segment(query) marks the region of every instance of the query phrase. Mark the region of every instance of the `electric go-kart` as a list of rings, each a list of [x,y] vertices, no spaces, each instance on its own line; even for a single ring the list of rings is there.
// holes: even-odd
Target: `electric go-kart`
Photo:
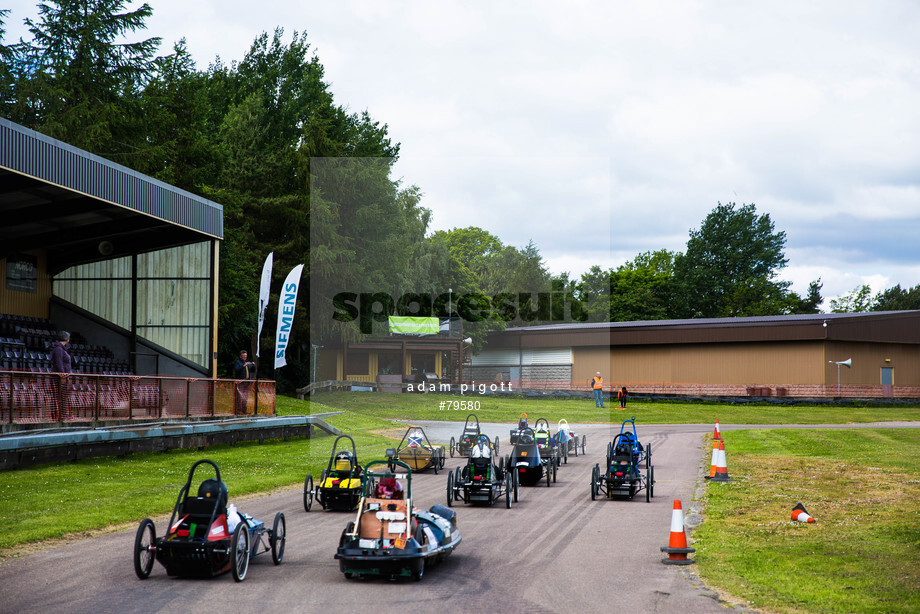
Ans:
[[[521,485],[528,486],[537,485],[544,477],[548,488],[556,478],[557,464],[549,459],[544,459],[541,455],[535,439],[533,429],[527,428],[521,430],[517,437],[511,454],[507,461],[506,469],[516,473],[517,482]]]
[[[414,471],[418,472],[433,468],[436,475],[443,467],[446,459],[444,447],[431,444],[421,427],[410,426],[407,430],[397,448],[387,450],[387,455],[391,462],[390,469],[395,471],[395,461],[399,460],[406,464]]]
[[[578,457],[580,446],[582,455],[586,454],[586,435],[582,435],[580,441],[575,432],[571,430],[565,419],[560,419],[558,423],[558,429],[556,435],[556,439],[562,450],[563,461],[567,463],[568,457],[571,453]]]
[[[467,456],[474,443],[476,442],[481,433],[478,417],[473,414],[469,414],[464,425],[463,430],[459,439],[451,438],[449,445],[450,456],[453,457],[456,451],[460,456]],[[499,446],[499,441],[497,437],[492,442],[495,454],[498,454]]]
[[[340,435],[334,442],[328,465],[321,475],[318,486],[314,489],[312,474],[307,475],[304,484],[303,502],[305,511],[310,512],[314,498],[324,510],[352,511],[356,509],[362,494],[363,468],[358,464],[354,440],[349,435]],[[341,448],[339,441],[343,442]]]
[[[250,559],[270,549],[275,566],[282,562],[286,537],[285,515],[279,511],[275,516],[272,529],[267,529],[263,522],[237,512],[235,506],[227,504],[228,490],[221,478],[218,466],[212,460],[202,459],[193,464],[186,483],[180,491],[165,536],[157,538],[153,521],[147,517],[141,522],[136,534],[134,550],[135,572],[140,579],[149,578],[155,559],[165,566],[168,576],[212,577],[231,570],[235,581],[243,581],[247,573]],[[202,465],[211,465],[217,477],[205,479],[199,483],[195,495],[191,495],[195,470]]]
[[[516,428],[510,430],[509,440],[512,445],[515,444],[520,433],[526,429],[530,429],[527,419],[527,413],[521,413],[519,418],[519,422]]]
[[[518,494],[516,472],[506,470],[501,461],[495,458],[497,452],[493,450],[489,438],[484,434],[479,436],[470,451],[467,463],[464,467],[457,467],[454,473],[449,473],[447,480],[447,503],[450,508],[455,500],[474,504],[491,505],[504,495],[507,509],[512,507],[512,499],[517,502]]]
[[[550,433],[550,426],[547,420],[543,418],[539,418],[535,423],[533,428],[535,441],[541,456],[545,460],[554,463],[557,468],[561,463],[561,452],[556,440]]]
[[[429,511],[413,507],[411,487],[412,471],[409,465],[388,455],[387,461],[371,461],[365,468],[366,476],[378,480],[373,490],[368,489],[372,480],[365,480],[364,492],[358,507],[356,519],[348,523],[341,536],[335,559],[339,560],[341,570],[347,579],[357,575],[395,577],[410,577],[416,581],[422,579],[426,566],[436,563],[449,555],[461,540],[454,511],[441,505],[433,505]],[[389,470],[393,466],[406,469],[406,473],[395,474]],[[374,467],[388,470],[375,472]],[[400,481],[405,481],[405,489]]]
[[[608,444],[605,468],[602,472],[598,464],[592,469],[591,488],[591,497],[593,501],[602,493],[607,499],[622,495],[631,499],[639,492],[644,490],[646,494],[646,502],[650,501],[654,493],[654,467],[651,463],[651,444],[643,447],[636,436],[635,418],[624,420],[619,434]],[[626,423],[631,423],[632,431],[626,429]]]

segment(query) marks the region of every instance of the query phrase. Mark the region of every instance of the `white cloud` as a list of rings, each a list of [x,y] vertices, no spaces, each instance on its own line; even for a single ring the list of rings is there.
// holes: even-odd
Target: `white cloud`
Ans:
[[[258,33],[283,25],[287,33],[305,30],[338,103],[354,111],[368,110],[402,146],[397,175],[422,189],[436,229],[478,225],[518,247],[533,239],[553,270],[580,273],[594,263],[613,267],[649,249],[684,250],[690,228],[697,228],[718,202],[755,203],[787,236],[788,268],[782,273],[802,293],[812,279],[823,279],[825,296],[841,295],[864,283],[912,286],[920,283],[920,261],[915,238],[920,232],[920,60],[920,6],[912,0],[718,3],[678,0],[633,3],[584,0],[566,3],[514,0],[497,3],[344,0],[334,3],[240,2],[150,0],[155,14],[143,36],[163,36],[165,49],[183,35],[202,69],[219,53],[225,63],[241,59]],[[34,1],[15,0],[7,40],[19,38],[13,25],[34,12]]]

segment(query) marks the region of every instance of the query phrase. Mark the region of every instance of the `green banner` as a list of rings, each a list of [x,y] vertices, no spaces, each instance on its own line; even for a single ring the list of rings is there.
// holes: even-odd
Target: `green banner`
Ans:
[[[391,334],[413,334],[417,335],[430,334],[438,334],[439,330],[439,319],[436,317],[389,316],[389,329]]]

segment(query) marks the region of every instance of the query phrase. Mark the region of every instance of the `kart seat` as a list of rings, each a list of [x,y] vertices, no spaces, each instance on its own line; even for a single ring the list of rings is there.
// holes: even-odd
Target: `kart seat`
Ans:
[[[406,523],[410,521],[411,517],[408,513],[408,507],[405,500],[396,500],[369,498],[365,500],[365,510],[361,515],[360,522],[359,537],[363,539],[393,539],[406,536]]]

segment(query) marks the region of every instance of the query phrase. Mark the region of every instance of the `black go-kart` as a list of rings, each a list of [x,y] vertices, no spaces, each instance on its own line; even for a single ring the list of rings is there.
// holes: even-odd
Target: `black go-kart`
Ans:
[[[458,440],[451,436],[449,444],[449,453],[452,458],[456,453],[461,456],[468,456],[470,450],[478,439],[481,433],[478,417],[473,414],[469,414],[466,419],[463,430]],[[492,443],[495,454],[499,454],[499,440],[497,436]]]
[[[202,459],[193,464],[186,483],[180,491],[165,536],[157,538],[153,521],[147,517],[141,522],[136,534],[134,550],[135,572],[140,579],[149,578],[155,560],[165,566],[168,576],[199,577],[212,577],[231,570],[235,581],[243,581],[247,573],[250,559],[270,549],[275,566],[282,562],[286,537],[285,517],[281,511],[276,514],[272,529],[267,529],[263,523],[246,514],[236,512],[235,506],[227,504],[228,490],[221,478],[218,466],[212,460]],[[195,471],[200,465],[209,465],[214,469],[215,477],[201,480],[195,495],[191,495]]]
[[[417,581],[421,579],[427,567],[447,557],[462,540],[457,527],[456,512],[441,505],[434,505],[428,511],[414,507],[411,489],[412,470],[411,466],[388,455],[387,461],[372,461],[364,468],[368,477],[377,480],[374,489],[370,489],[371,479],[365,480],[364,495],[359,504],[356,520],[348,523],[341,536],[335,558],[346,578],[357,576],[382,576],[390,578],[409,577]],[[397,474],[388,470],[394,465],[406,470]],[[381,470],[386,465],[387,472],[373,472],[374,466]]]
[[[491,505],[504,495],[506,508],[511,508],[513,501],[518,501],[518,484],[515,471],[507,471],[500,460],[496,459],[497,450],[493,450],[489,438],[484,434],[479,436],[470,450],[467,463],[464,467],[457,467],[454,473],[448,473],[447,484],[447,503],[450,508],[453,504],[454,500],[472,504]]]
[[[362,466],[358,464],[354,440],[349,435],[339,435],[334,442],[328,465],[321,475],[319,483],[315,489],[311,473],[307,475],[304,483],[303,502],[305,511],[309,512],[315,499],[324,510],[352,511],[356,509],[361,498],[364,474]]]
[[[608,445],[604,471],[596,464],[592,471],[591,486],[591,497],[593,501],[601,494],[606,498],[620,496],[632,499],[638,493],[644,490],[646,494],[646,501],[650,502],[654,494],[654,467],[651,462],[651,443],[644,447],[636,436],[635,418],[624,420],[620,432]],[[632,431],[626,429],[627,422],[631,424]]]
[[[545,479],[547,488],[556,480],[557,464],[549,459],[543,458],[537,445],[533,429],[527,428],[521,430],[516,439],[511,455],[507,459],[506,470],[515,472],[518,483],[524,486],[533,486],[539,484],[541,480]]]
[[[511,429],[509,435],[509,440],[511,445],[514,445],[517,441],[518,437],[523,431],[528,429],[532,430],[529,425],[527,419],[527,413],[521,413],[519,418],[519,422],[516,428]]]
[[[556,435],[556,439],[561,449],[563,460],[566,464],[570,454],[574,454],[576,458],[579,454],[579,447],[582,455],[586,454],[586,435],[582,435],[580,439],[575,432],[571,430],[566,419],[560,419],[558,423],[558,429]]]
[[[561,449],[556,440],[550,433],[550,426],[547,420],[543,418],[539,418],[535,423],[533,429],[536,443],[541,456],[546,461],[554,463],[557,468],[561,465],[562,459],[562,454]]]

